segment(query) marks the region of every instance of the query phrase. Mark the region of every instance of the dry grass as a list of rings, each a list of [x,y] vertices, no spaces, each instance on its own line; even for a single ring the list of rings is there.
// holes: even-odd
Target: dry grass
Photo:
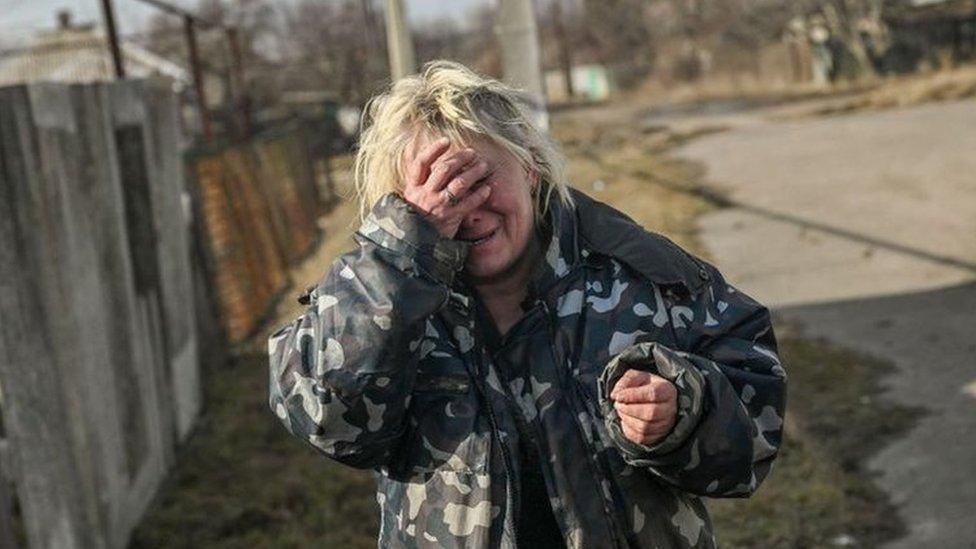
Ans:
[[[660,152],[672,144],[674,136],[654,129],[646,132],[613,131],[571,118],[556,118],[552,132],[562,145],[569,161],[570,180],[573,185],[597,199],[611,204],[625,212],[647,228],[667,235],[683,246],[699,251],[691,221],[709,208],[707,202],[683,190],[682,185],[695,179],[699,171],[696,166],[662,156]]]
[[[615,103],[605,107],[604,111],[631,115],[656,109],[671,109],[682,107],[694,111],[695,107],[713,103],[736,102],[747,108],[795,103],[798,107],[771,117],[784,119],[839,115],[868,110],[879,110],[907,107],[933,102],[959,100],[976,97],[976,64],[971,63],[937,71],[925,71],[913,74],[837,82],[827,87],[814,85],[808,82],[777,85],[762,83],[751,86],[729,85],[721,80],[712,80],[662,87],[657,79],[651,78],[643,85],[622,94]],[[627,109],[619,109],[619,104],[625,104]],[[626,117],[616,122],[626,121]],[[590,110],[600,111],[599,107]]]
[[[931,102],[958,100],[976,97],[976,66],[963,66],[956,69],[891,78],[882,81],[871,90],[822,105],[800,115],[803,116],[828,116],[868,110],[880,110],[913,106]]]

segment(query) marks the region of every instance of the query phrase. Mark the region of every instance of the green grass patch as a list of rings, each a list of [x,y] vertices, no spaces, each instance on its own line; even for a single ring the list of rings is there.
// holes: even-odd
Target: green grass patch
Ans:
[[[267,405],[268,368],[265,353],[253,352],[231,358],[227,364],[211,367],[205,374],[207,408],[179,457],[177,466],[168,479],[154,505],[133,535],[132,548],[212,547],[217,548],[256,547],[324,547],[363,548],[376,546],[378,518],[372,474],[335,464],[288,433]]]
[[[796,548],[841,545],[873,547],[902,534],[904,528],[886,495],[878,489],[863,465],[865,459],[895,436],[911,426],[920,411],[895,405],[881,398],[880,379],[892,368],[889,364],[817,341],[782,336],[780,351],[789,376],[785,442],[768,478],[752,498],[744,500],[715,500],[708,502],[715,521],[718,539],[724,547]]]

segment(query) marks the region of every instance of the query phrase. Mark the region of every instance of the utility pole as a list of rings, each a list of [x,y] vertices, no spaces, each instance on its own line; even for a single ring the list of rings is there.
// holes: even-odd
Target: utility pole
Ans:
[[[541,71],[540,54],[535,16],[532,0],[498,0],[497,15],[495,32],[502,50],[504,77],[507,83],[521,89],[527,93],[530,104],[526,106],[530,111],[536,124],[543,130],[548,130],[548,114],[546,109],[544,89]]]
[[[391,79],[395,81],[416,71],[416,64],[414,50],[407,19],[402,0],[387,0],[386,14],[387,42],[391,75]]]
[[[111,0],[102,0],[101,4],[106,31],[114,67],[115,75],[117,79],[123,79],[125,76],[125,72],[114,15],[114,11]]]

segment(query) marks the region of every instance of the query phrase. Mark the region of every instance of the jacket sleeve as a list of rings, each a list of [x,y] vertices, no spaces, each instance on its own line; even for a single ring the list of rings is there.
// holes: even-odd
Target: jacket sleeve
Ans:
[[[614,358],[603,373],[600,390],[601,402],[610,435],[628,463],[647,470],[670,484],[688,492],[711,497],[739,497],[751,495],[766,476],[781,444],[786,393],[786,373],[777,355],[777,346],[768,310],[746,295],[729,286],[715,267],[707,266],[712,282],[703,292],[671,307],[670,313],[679,349],[652,342],[637,343]],[[652,446],[636,444],[625,437],[609,394],[616,380],[630,367],[647,370],[671,380],[678,389],[678,416],[675,426],[667,436]]]
[[[308,295],[310,302],[305,314],[271,334],[268,343],[270,367],[269,406],[289,431],[331,458],[354,467],[367,468],[386,465],[404,429],[406,412],[412,391],[426,319],[440,309],[449,299],[452,280],[463,264],[467,247],[461,242],[443,238],[398,196],[391,194],[380,199],[355,236],[358,248],[336,259],[325,277]]]

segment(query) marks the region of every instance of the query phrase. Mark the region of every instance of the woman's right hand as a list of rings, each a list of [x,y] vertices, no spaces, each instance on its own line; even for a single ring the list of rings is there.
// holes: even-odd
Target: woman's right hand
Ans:
[[[451,143],[445,136],[428,144],[408,164],[403,195],[405,200],[427,218],[446,239],[455,237],[465,216],[483,204],[491,194],[491,187],[487,184],[473,190],[474,185],[488,174],[488,165],[473,149],[467,148],[447,154]]]

